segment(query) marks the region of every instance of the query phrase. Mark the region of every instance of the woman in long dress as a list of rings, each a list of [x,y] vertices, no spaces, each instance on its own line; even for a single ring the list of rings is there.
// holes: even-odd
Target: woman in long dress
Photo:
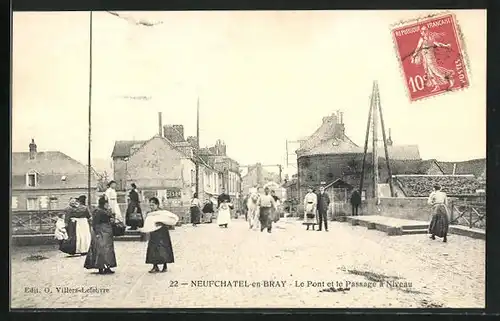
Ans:
[[[108,183],[108,187],[106,191],[105,192],[105,196],[109,204],[110,209],[115,216],[115,220],[117,220],[124,223],[124,220],[118,203],[116,189],[116,182],[113,180]]]
[[[312,230],[316,229],[315,228],[315,224],[317,224],[316,212],[317,208],[317,195],[314,193],[312,188],[310,187],[304,199],[304,220],[303,224],[307,225],[307,230],[309,230],[309,228],[312,224]]]
[[[150,233],[149,238],[146,256],[146,264],[152,264],[153,268],[148,272],[152,273],[163,272],[167,272],[167,263],[174,263],[174,258],[173,249],[169,232],[168,226],[161,223],[156,223],[160,228]],[[150,199],[149,204],[152,212],[160,210],[159,206],[160,204],[158,198],[154,197]],[[164,265],[160,272],[158,265]]]
[[[247,201],[248,215],[249,228],[252,229],[256,229],[260,228],[259,213],[259,194],[256,192],[252,192],[249,196]]]
[[[111,224],[114,219],[113,213],[109,209],[109,205],[105,197],[101,197],[98,202],[98,207],[93,211],[92,218],[92,229],[93,229],[91,245],[84,264],[84,268],[89,269],[98,269],[99,274],[111,274],[115,272],[110,269],[117,266],[116,257],[114,249],[113,232],[112,226]]]
[[[139,193],[138,193],[136,184],[132,182],[131,186],[132,188],[129,193],[129,201],[126,213],[126,221],[127,225],[131,227],[131,230],[135,230],[139,227],[142,227],[144,223],[144,220],[142,216],[142,210],[140,204]]]
[[[195,227],[200,224],[201,208],[200,210],[201,205],[197,193],[194,193],[191,202],[190,210],[191,220],[193,227]]]
[[[429,234],[431,234],[430,238],[434,240],[436,236],[442,238],[443,238],[443,242],[447,242],[447,235],[449,226],[448,211],[447,204],[448,206],[447,195],[441,191],[441,187],[438,185],[434,185],[434,191],[430,195],[428,199],[428,204],[432,206],[432,218],[429,227]]]
[[[204,218],[204,222],[206,223],[207,221],[211,223],[214,212],[214,203],[208,198],[205,203],[202,210]]]
[[[77,199],[72,199],[69,206],[65,211],[65,216],[66,230],[69,237],[60,244],[60,250],[65,253],[72,255],[86,255],[90,247],[91,237],[89,221],[90,215],[88,208],[85,205],[86,197],[82,195]]]
[[[217,223],[219,227],[223,227],[227,228],[231,220],[230,204],[228,200],[226,199],[221,204],[218,210]]]

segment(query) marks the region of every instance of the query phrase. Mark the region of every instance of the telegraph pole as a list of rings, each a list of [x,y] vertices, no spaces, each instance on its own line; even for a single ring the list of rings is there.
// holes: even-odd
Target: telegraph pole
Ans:
[[[92,204],[92,185],[91,187],[92,182],[91,177],[92,177],[91,156],[91,125],[92,119],[91,115],[92,95],[92,45],[93,40],[92,37],[93,24],[92,17],[93,19],[92,11],[90,11],[89,30],[89,74],[88,107],[88,197],[87,205],[89,206],[89,209]]]
[[[200,124],[199,105],[199,96],[197,99],[197,117],[196,142],[197,146],[196,147],[196,163],[195,161],[196,167],[196,185],[195,190],[198,195],[199,192],[199,166],[200,168],[199,159],[200,155],[199,154],[200,138],[199,140],[200,134]]]
[[[364,182],[364,179],[366,160],[368,146],[370,127],[372,119],[373,106],[374,96],[373,91],[370,97],[370,105],[367,124],[366,133],[365,139],[364,150],[362,165],[362,169],[360,183],[359,192],[361,196],[362,194]]]
[[[380,115],[380,119],[382,131],[383,140],[385,155],[386,163],[388,172],[389,180],[389,184],[391,197],[394,197],[394,190],[392,177],[392,173],[389,156],[387,145],[387,141],[386,137],[384,119],[381,105],[380,94],[379,90],[377,90],[378,111]],[[390,132],[389,135],[390,137]]]
[[[378,159],[378,113],[377,109],[378,99],[378,89],[377,82],[374,82],[375,95],[374,100],[373,109],[373,143],[372,147],[373,165],[373,175],[374,197],[378,205],[379,195],[378,190],[379,182]]]

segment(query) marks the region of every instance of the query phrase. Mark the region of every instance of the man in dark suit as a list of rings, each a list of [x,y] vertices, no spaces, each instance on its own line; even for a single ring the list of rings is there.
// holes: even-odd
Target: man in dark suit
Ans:
[[[352,192],[350,200],[352,208],[352,214],[353,216],[357,216],[358,214],[359,207],[361,204],[361,196],[358,190],[356,189]]]
[[[328,231],[327,214],[330,202],[330,198],[329,198],[328,194],[325,193],[325,189],[322,185],[319,190],[319,192],[317,196],[317,206],[319,222],[319,227],[318,231],[322,231],[322,223],[324,220],[325,231]]]

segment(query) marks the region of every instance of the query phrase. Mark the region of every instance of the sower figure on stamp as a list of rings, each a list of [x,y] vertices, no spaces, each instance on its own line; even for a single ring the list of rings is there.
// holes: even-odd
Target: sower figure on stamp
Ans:
[[[319,223],[319,227],[318,231],[322,231],[322,224],[324,220],[325,231],[329,232],[328,231],[327,214],[330,203],[330,199],[328,194],[325,193],[325,189],[322,185],[319,190],[319,192],[317,196],[317,206]]]
[[[350,201],[352,209],[352,214],[353,216],[357,216],[358,215],[359,207],[361,204],[361,196],[358,190],[356,189],[352,192],[351,196]]]
[[[439,33],[430,32],[424,25],[421,29],[421,37],[413,54],[411,60],[412,63],[417,64],[422,64],[427,79],[426,84],[427,88],[433,86],[432,93],[440,89],[440,85],[448,84],[450,89],[453,87],[454,83],[453,79],[454,71],[446,69],[446,68],[439,66],[436,57],[436,48],[450,48],[451,44],[444,44],[436,41],[437,38],[441,36]]]
[[[443,242],[447,242],[447,234],[449,226],[448,211],[447,204],[448,202],[446,193],[442,192],[440,185],[434,185],[434,191],[430,195],[428,199],[428,204],[432,206],[432,218],[429,227],[429,234],[431,234],[430,238],[434,240],[436,236],[443,238]]]

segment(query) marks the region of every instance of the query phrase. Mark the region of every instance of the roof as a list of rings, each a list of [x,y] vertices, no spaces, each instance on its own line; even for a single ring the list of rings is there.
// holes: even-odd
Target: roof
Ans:
[[[348,183],[341,179],[337,179],[333,181],[324,186],[326,190],[327,189],[331,187],[346,187],[352,187],[352,185]]]
[[[435,159],[427,160],[402,160],[392,159],[390,162],[391,166],[391,170],[393,175],[404,174],[427,174],[432,165],[437,163]]]
[[[440,167],[444,174],[449,175],[453,174],[453,170],[454,164],[456,164],[455,173],[457,175],[461,175],[470,174],[476,177],[480,177],[485,172],[486,168],[486,158],[476,159],[466,161],[458,162],[437,162],[438,166]]]
[[[297,157],[329,154],[338,154],[359,153],[363,153],[363,149],[362,149],[355,144],[346,136],[343,140],[335,138],[326,139],[326,140],[319,141],[317,145],[309,148],[308,149],[304,148],[297,150]]]
[[[148,140],[129,140],[127,141],[116,141],[113,150],[111,157],[113,158],[118,157],[129,157],[132,153],[131,151],[132,147],[139,147],[143,145]]]
[[[31,171],[35,171],[39,176],[37,189],[44,189],[79,188],[84,188],[88,187],[88,167],[65,154],[59,151],[48,151],[44,152],[38,152],[33,160],[29,159],[29,152],[12,152],[12,189],[34,189],[26,186],[26,174]],[[97,183],[95,172],[92,168],[91,185],[96,187]],[[62,176],[66,176],[66,181],[62,180]]]
[[[432,192],[434,184],[439,184],[444,192],[450,196],[461,196],[472,195],[476,193],[476,191],[482,187],[479,181],[473,175],[464,176],[422,175],[394,175],[396,181],[407,197],[427,197]]]

